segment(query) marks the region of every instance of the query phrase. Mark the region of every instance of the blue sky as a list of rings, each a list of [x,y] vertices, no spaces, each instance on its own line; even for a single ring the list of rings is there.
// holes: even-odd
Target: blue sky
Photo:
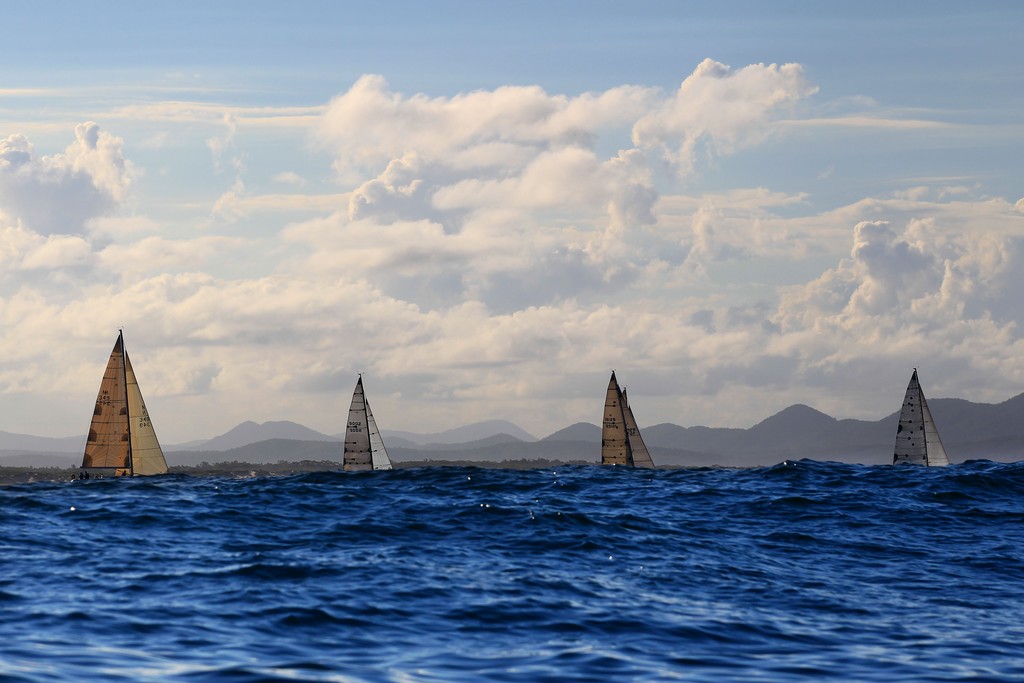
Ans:
[[[336,434],[359,371],[384,428],[432,431],[499,416],[541,436],[576,421],[596,422],[610,368],[627,384],[641,424],[748,426],[794,402],[806,403],[840,417],[877,418],[892,411],[915,365],[929,394],[999,402],[1024,390],[1021,283],[1024,263],[1024,71],[1024,11],[1018,3],[720,3],[641,2],[489,3],[179,3],[174,7],[103,3],[7,7],[0,82],[0,431],[57,435],[83,433],[106,353],[122,325],[154,421],[165,443],[212,436],[243,420],[291,419]]]

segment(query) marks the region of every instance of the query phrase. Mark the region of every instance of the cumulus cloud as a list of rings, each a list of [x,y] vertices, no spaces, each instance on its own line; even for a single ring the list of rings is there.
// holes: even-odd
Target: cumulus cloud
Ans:
[[[700,143],[706,143],[706,154],[728,154],[740,147],[761,142],[769,133],[772,116],[815,92],[816,88],[805,80],[802,67],[797,64],[750,65],[734,71],[729,66],[706,58],[682,83],[675,95],[637,120],[633,128],[633,141],[639,147],[651,147],[663,150],[683,172],[691,171]]]
[[[322,119],[319,134],[337,153],[336,166],[341,173],[356,168],[374,168],[412,152],[431,159],[458,158],[459,165],[485,167],[497,160],[493,152],[520,152],[527,148],[540,150],[563,146],[589,146],[596,130],[627,124],[647,109],[655,90],[626,86],[598,94],[585,94],[576,98],[550,95],[537,86],[521,87],[507,86],[491,91],[478,91],[449,98],[418,95],[406,97],[392,91],[382,76],[363,76],[345,93],[332,100]],[[508,155],[500,164],[507,167]]]
[[[635,153],[623,152],[609,159],[601,159],[594,148],[601,132],[626,126],[648,108],[657,91],[645,88],[625,87],[574,97],[551,95],[536,87],[507,87],[444,98],[394,94],[381,77],[366,76],[329,105],[320,128],[320,140],[334,152],[340,177],[357,176],[369,168],[384,167],[374,178],[359,183],[349,199],[347,220],[378,249],[395,248],[394,261],[414,260],[434,264],[449,264],[456,253],[462,270],[429,274],[431,284],[447,289],[462,286],[465,299],[499,291],[495,280],[527,282],[531,276],[520,268],[556,271],[557,254],[566,254],[574,270],[590,260],[590,268],[605,269],[601,246],[629,227],[654,223],[652,208],[657,198],[649,171]],[[395,239],[403,227],[425,222],[442,228],[433,244]],[[581,243],[575,226],[559,240],[551,223],[579,226],[592,234]],[[514,267],[507,257],[509,250],[535,255],[540,248],[541,258],[519,259]],[[601,276],[576,279],[577,283],[602,281]],[[424,282],[412,285],[424,292]],[[502,250],[501,256],[484,256]]]
[[[652,254],[720,259],[737,257],[744,252],[718,238],[707,216],[696,218],[686,236],[661,235],[655,174],[664,158],[688,168],[699,140],[709,140],[715,153],[726,153],[764,137],[773,114],[814,92],[797,65],[756,65],[735,71],[709,60],[702,63],[677,92],[668,95],[654,88],[627,86],[573,96],[550,94],[537,87],[504,87],[446,97],[408,96],[392,91],[382,76],[365,76],[329,104],[316,134],[319,142],[334,154],[336,170],[344,183],[371,172],[371,179],[356,182],[346,214],[329,219],[336,234],[347,234],[338,252],[354,249],[367,258],[356,261],[342,253],[327,256],[320,241],[316,260],[347,263],[392,292],[426,291],[428,280],[398,283],[393,275],[368,272],[371,264],[414,262],[428,266],[419,273],[463,301],[478,298],[500,311],[516,305],[544,305],[563,298],[613,290],[648,271]],[[422,231],[426,225],[438,228],[432,238]],[[609,155],[609,143],[620,148]]]
[[[37,156],[32,145],[23,135],[12,135],[0,141],[0,210],[34,230],[44,234],[80,234],[90,219],[107,214],[124,201],[135,176],[135,170],[122,151],[123,141],[102,130],[96,123],[88,122],[75,127],[75,140],[62,153],[49,156]]]

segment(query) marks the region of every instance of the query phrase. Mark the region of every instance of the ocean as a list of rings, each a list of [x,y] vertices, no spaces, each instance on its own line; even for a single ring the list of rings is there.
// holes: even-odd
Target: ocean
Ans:
[[[999,681],[1024,679],[1024,465],[978,461],[942,468],[864,466],[802,460],[749,469],[703,468],[653,471],[589,466],[520,470],[438,467],[362,473],[320,472],[281,477],[223,478],[174,475],[126,480],[22,484],[0,487],[0,681],[181,681],[186,682],[345,681]]]

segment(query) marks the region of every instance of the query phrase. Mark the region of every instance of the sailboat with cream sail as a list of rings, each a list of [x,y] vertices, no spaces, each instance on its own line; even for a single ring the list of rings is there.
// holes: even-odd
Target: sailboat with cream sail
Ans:
[[[656,468],[641,435],[625,391],[620,389],[613,369],[607,390],[602,429],[602,465],[619,465],[642,468]]]
[[[928,405],[915,368],[907,388],[901,410],[895,443],[893,465],[908,464],[930,466],[945,466],[950,464]]]
[[[80,478],[135,476],[153,475],[166,473],[168,468],[140,390],[139,385],[124,345],[123,333],[119,331],[118,337],[112,350],[101,382],[88,435],[80,472]]]
[[[377,470],[391,470],[392,465],[382,438],[365,395],[361,375],[360,375],[355,388],[350,406],[345,438],[343,462],[343,470],[348,471]]]

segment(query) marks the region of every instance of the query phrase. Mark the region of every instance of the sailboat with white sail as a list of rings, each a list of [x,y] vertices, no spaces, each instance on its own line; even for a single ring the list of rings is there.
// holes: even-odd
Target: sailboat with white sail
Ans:
[[[621,390],[613,369],[607,390],[602,429],[601,465],[618,465],[642,468],[656,468],[643,440],[625,391]]]
[[[900,414],[895,443],[893,465],[906,464],[932,466],[945,466],[950,464],[923,391],[915,368],[907,388]]]
[[[123,341],[123,332],[119,331],[118,337],[112,350],[101,382],[87,439],[80,474],[80,478],[156,475],[166,473],[168,468]]]
[[[389,470],[393,468],[381,435],[378,429],[369,404],[365,396],[361,375],[360,375],[355,388],[350,406],[344,446],[343,469],[347,471],[376,470]]]

